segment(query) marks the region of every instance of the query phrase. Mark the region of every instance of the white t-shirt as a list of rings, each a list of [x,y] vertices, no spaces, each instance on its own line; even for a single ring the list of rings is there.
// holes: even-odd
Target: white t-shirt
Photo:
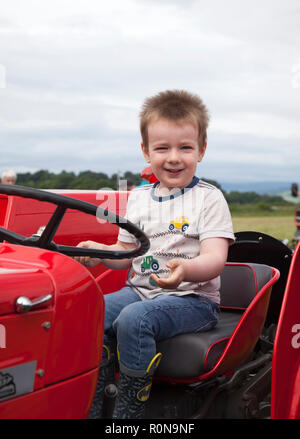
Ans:
[[[159,189],[159,182],[149,185],[138,187],[131,192],[128,200],[126,218],[143,230],[148,237],[151,244],[147,253],[134,259],[132,265],[127,282],[139,295],[143,299],[151,299],[158,295],[180,295],[195,294],[206,297],[220,304],[220,277],[204,282],[197,283],[193,282],[183,282],[174,290],[160,288],[150,279],[150,274],[154,273],[161,277],[168,277],[170,271],[165,264],[171,259],[175,258],[192,259],[199,255],[201,241],[207,238],[220,237],[229,239],[231,244],[234,240],[234,236],[230,212],[226,201],[221,191],[214,186],[194,177],[190,185],[183,189],[175,189],[163,196]],[[118,239],[123,242],[130,243],[136,243],[136,239],[124,229],[120,229]]]

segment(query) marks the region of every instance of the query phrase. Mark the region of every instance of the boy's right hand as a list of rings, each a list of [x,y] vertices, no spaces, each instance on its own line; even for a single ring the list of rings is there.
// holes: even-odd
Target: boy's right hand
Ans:
[[[101,263],[101,259],[97,258],[93,258],[88,256],[77,256],[73,258],[80,263],[88,267],[93,267]],[[77,247],[86,248],[97,249],[101,250],[105,246],[99,243],[92,241],[83,241],[78,244],[77,243]]]

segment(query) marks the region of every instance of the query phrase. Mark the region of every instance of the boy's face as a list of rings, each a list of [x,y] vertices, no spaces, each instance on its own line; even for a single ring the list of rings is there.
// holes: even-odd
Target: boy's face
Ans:
[[[200,150],[199,141],[198,130],[196,126],[190,122],[184,121],[178,123],[164,119],[160,119],[149,124],[148,129],[148,148],[145,148],[142,142],[142,151],[147,162],[151,164],[154,173],[160,182],[161,186],[169,189],[176,188],[184,188],[191,182],[196,171],[197,163],[201,161],[204,156],[206,145]]]

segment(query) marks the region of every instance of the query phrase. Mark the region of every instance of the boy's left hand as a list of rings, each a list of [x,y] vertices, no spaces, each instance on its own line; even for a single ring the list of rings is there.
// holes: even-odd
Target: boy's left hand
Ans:
[[[184,279],[184,265],[182,260],[178,259],[171,259],[166,265],[170,270],[170,274],[168,278],[160,278],[156,275],[152,273],[151,277],[156,284],[160,287],[166,289],[176,289],[179,285]]]

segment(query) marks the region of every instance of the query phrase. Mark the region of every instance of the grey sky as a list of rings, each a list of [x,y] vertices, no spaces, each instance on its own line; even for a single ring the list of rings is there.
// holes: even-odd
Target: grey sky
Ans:
[[[138,115],[144,98],[165,89],[184,88],[200,95],[210,110],[211,122],[208,133],[208,147],[206,155],[198,170],[198,175],[221,181],[273,180],[299,181],[300,167],[300,5],[298,0],[279,1],[259,0],[209,0],[164,0],[83,0],[11,0],[1,5],[0,22],[0,146],[1,154],[0,171],[10,166],[19,172],[48,169],[57,173],[63,169],[76,172],[88,169],[109,173],[129,171],[140,172],[146,164],[141,154]]]

